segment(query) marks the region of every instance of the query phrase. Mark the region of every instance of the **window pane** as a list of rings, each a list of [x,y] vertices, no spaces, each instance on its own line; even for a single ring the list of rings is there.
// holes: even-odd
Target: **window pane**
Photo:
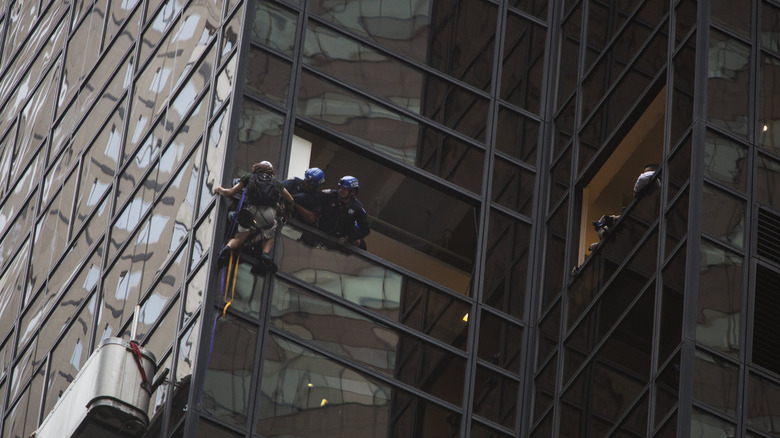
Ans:
[[[277,257],[279,270],[352,302],[366,309],[401,323],[446,343],[465,350],[465,335],[469,323],[462,318],[472,310],[465,300],[460,300],[367,260],[338,251],[311,247],[295,241],[301,233],[291,238],[287,236],[290,226],[284,228],[284,238],[277,240]]]
[[[760,7],[761,27],[761,42],[762,48],[772,51],[776,53],[780,53],[780,8],[768,2],[762,2]]]
[[[310,22],[307,31],[303,60],[306,64],[327,74],[347,82],[352,85],[384,100],[393,103],[484,143],[487,122],[488,102],[486,98],[444,79],[415,68],[408,64],[397,60],[367,46],[345,37],[325,27]]]
[[[277,436],[316,436],[324,438],[337,438],[351,436],[370,436],[375,438],[410,436],[459,436],[460,415],[440,406],[353,370],[304,348],[277,335],[267,337],[266,353],[258,406],[257,432]]]
[[[702,223],[702,230],[712,235],[739,248],[744,248],[745,217],[746,201],[729,195],[722,191],[715,188],[709,184],[705,184],[703,190]]]
[[[485,153],[483,149],[449,135],[442,131],[395,112],[390,109],[330,83],[304,71],[302,75],[297,109],[298,115],[310,118],[349,137],[362,145],[400,162],[415,166],[479,194],[481,186],[482,170]]]
[[[533,191],[535,180],[535,173],[528,170],[509,161],[497,157],[494,163],[492,189],[491,195],[494,201],[504,206],[520,213],[527,217],[531,217],[533,204]]]
[[[358,313],[287,283],[275,281],[270,320],[272,325],[306,339],[323,349],[350,361],[375,370],[387,376],[418,388],[455,405],[460,405],[462,401],[466,359],[423,340],[374,321]]]
[[[696,340],[706,345],[733,356],[738,355],[740,348],[740,337],[741,315],[743,258],[726,250],[708,244],[703,241],[701,245],[699,273],[699,288],[697,317]]]
[[[750,48],[742,44],[720,32],[713,30],[710,35],[707,101],[707,109],[708,121],[721,128],[743,137],[747,137],[748,116],[749,73]]]
[[[516,14],[509,13],[507,17],[506,34],[503,58],[501,86],[501,98],[515,105],[537,114],[540,112],[540,98],[542,93],[546,29]]]
[[[262,1],[255,2],[255,15],[251,35],[251,41],[264,45],[290,56],[294,55],[293,54],[297,20],[297,16],[287,10],[276,5],[270,2]]]
[[[213,349],[210,353],[210,359],[207,372],[203,386],[202,405],[205,412],[228,423],[244,428],[248,414],[249,395],[252,388],[252,375],[255,359],[255,351],[257,340],[257,327],[248,323],[242,322],[229,314],[216,320],[216,327],[214,333]],[[204,331],[212,330],[209,323]]]
[[[491,213],[487,244],[484,279],[484,291],[483,302],[518,319],[524,319],[524,307],[529,253],[530,233],[530,225],[492,209]]]
[[[721,419],[694,408],[692,414],[690,436],[693,437],[725,437],[736,436],[736,431],[735,426]]]
[[[482,366],[478,365],[475,378],[473,400],[474,400],[473,413],[481,417],[492,421],[510,429],[514,428],[518,399],[519,383],[514,380]]]
[[[726,0],[712,0],[710,7],[711,15],[714,22],[727,27],[746,37],[750,37],[752,9],[749,4]]]
[[[391,50],[415,59],[484,91],[488,91],[491,83],[490,69],[483,68],[492,64],[497,16],[497,6],[484,0],[437,0],[391,1],[375,0],[356,2],[337,3],[327,0],[312,0],[309,7],[312,13],[329,22],[336,24]]]
[[[734,364],[728,362],[724,359],[697,349],[694,356],[693,393],[694,399],[705,404],[721,413],[734,417],[737,413],[737,397],[739,378],[739,368]]]
[[[745,147],[726,138],[712,131],[708,131],[705,143],[705,152],[704,175],[736,189],[744,193],[746,189],[748,169],[747,168],[747,151]]]
[[[750,372],[747,389],[746,417],[750,425],[766,433],[770,434],[777,433],[777,424],[776,420],[780,415],[780,385],[773,381]]]
[[[521,365],[520,361],[523,344],[523,328],[493,313],[483,310],[480,322],[478,357],[483,360],[501,367],[519,376]]]
[[[287,61],[262,50],[252,46],[248,56],[248,63],[246,77],[246,89],[250,92],[278,103],[282,105],[286,104],[291,77],[291,64]],[[226,70],[231,69],[228,73],[232,74],[235,69],[229,66]]]
[[[249,171],[253,163],[257,163],[265,159],[277,165],[280,153],[284,121],[284,116],[272,111],[249,99],[244,98],[238,129],[238,143],[236,147],[235,158],[236,168],[228,175],[239,176],[238,168]],[[237,163],[243,163],[240,167]]]
[[[504,106],[500,106],[498,116],[496,138],[496,149],[501,152],[520,160],[532,166],[536,166],[536,152],[539,130],[539,122],[531,119]]]
[[[780,162],[774,160],[760,154],[758,157],[756,186],[757,200],[775,209],[780,210]]]
[[[757,144],[761,147],[775,154],[780,155],[780,104],[773,97],[780,93],[780,62],[777,58],[761,54],[759,93],[757,94],[759,111],[758,115],[759,119],[759,130],[757,138]],[[780,9],[777,16],[780,20]]]

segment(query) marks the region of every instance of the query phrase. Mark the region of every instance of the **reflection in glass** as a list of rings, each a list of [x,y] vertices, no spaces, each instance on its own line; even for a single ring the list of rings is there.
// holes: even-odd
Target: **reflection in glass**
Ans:
[[[497,150],[512,157],[523,161],[532,166],[536,166],[537,144],[539,132],[539,122],[529,118],[506,107],[500,105],[499,109],[495,144]]]
[[[519,319],[525,319],[524,308],[529,253],[530,233],[530,225],[522,221],[516,219],[492,209],[489,226],[483,286],[484,290],[482,301],[494,308]]]
[[[510,429],[514,428],[518,399],[519,382],[482,366],[478,364],[475,378],[473,399],[474,403],[473,413]]]
[[[338,251],[310,247],[296,241],[301,234],[292,232],[290,225],[284,228],[283,238],[277,240],[277,259],[279,270],[385,317],[397,321],[446,343],[465,350],[468,324],[462,317],[470,312],[470,307],[465,300],[460,300],[370,261]]]
[[[311,13],[329,22],[335,24],[386,48],[423,63],[481,90],[488,91],[490,87],[490,69],[484,67],[492,65],[498,6],[483,0],[411,0],[404,2],[389,2],[385,0],[373,0],[361,2],[346,2],[336,3],[326,0],[312,0],[309,5]]]
[[[476,193],[480,192],[482,176],[482,165],[485,155],[484,149],[450,135],[445,132],[399,113],[350,91],[325,81],[311,73],[304,71],[301,76],[300,89],[296,110],[298,115],[312,119],[381,154],[406,164],[412,165],[463,187]]]
[[[777,101],[774,97],[780,92],[780,87],[777,85],[780,80],[780,60],[774,57],[763,54],[761,54],[761,58],[759,84],[759,90],[757,94],[758,104],[758,129],[757,144],[761,147],[775,154],[780,154],[780,108]],[[775,31],[777,36],[777,43],[780,44],[780,32]],[[776,11],[780,20],[780,9]],[[780,51],[780,46],[776,49]]]
[[[232,172],[228,171],[228,175],[240,176],[238,169],[244,169],[241,174],[249,172],[253,163],[268,160],[274,165],[278,165],[278,160],[284,123],[284,116],[273,111],[245,97],[243,101],[238,127],[238,143],[235,147],[235,160],[236,166]]]
[[[214,331],[213,349],[209,354],[209,362],[202,393],[202,405],[205,412],[225,422],[244,428],[248,414],[249,395],[251,388],[257,338],[257,326],[241,321],[229,314],[216,320],[216,327]],[[177,372],[177,378],[185,377]],[[207,330],[211,330],[210,323]],[[193,353],[191,360],[195,357]]]
[[[736,430],[734,425],[719,418],[706,413],[704,411],[694,408],[692,413],[691,424],[690,437],[695,438],[718,437],[729,437],[736,436]]]
[[[718,31],[714,30],[710,34],[707,101],[707,109],[708,121],[718,127],[743,137],[747,136],[748,120],[749,72],[750,48]]]
[[[378,323],[358,313],[287,283],[275,281],[270,321],[273,326],[309,340],[314,344],[347,360],[375,370],[387,376],[416,387],[455,405],[461,405],[466,361],[463,357],[386,325]]]
[[[517,106],[536,114],[540,112],[540,99],[542,94],[546,29],[533,22],[513,13],[507,13],[506,34],[503,57],[501,85],[501,98]]]
[[[714,236],[739,248],[743,248],[745,240],[745,215],[746,203],[744,200],[731,196],[709,184],[705,184],[703,188],[702,223],[702,230]]]
[[[266,355],[258,404],[257,431],[267,437],[302,436],[334,437],[355,436],[389,437],[414,436],[457,436],[460,420],[459,415],[442,407],[355,371],[304,348],[277,335],[267,337]]]
[[[780,161],[775,160],[763,155],[758,155],[757,164],[756,191],[756,196],[757,200],[777,210],[780,210]]]
[[[488,100],[484,97],[455,84],[396,60],[370,47],[345,37],[327,28],[309,21],[304,48],[304,63],[329,75],[335,77],[386,101],[391,102],[464,134],[484,143],[487,120]]]
[[[703,403],[723,414],[734,418],[737,413],[737,400],[739,380],[739,367],[718,356],[696,349],[694,360],[693,383],[693,396],[695,400]]]
[[[264,45],[281,52],[289,56],[293,56],[293,51],[296,31],[297,19],[296,15],[286,9],[266,1],[255,1],[255,16],[253,22],[251,33],[251,40],[259,44]]]
[[[700,249],[698,306],[696,317],[696,340],[725,353],[735,356],[740,352],[740,328],[741,322],[743,257],[724,249],[712,245],[702,241]]]
[[[535,173],[513,163],[497,157],[494,163],[492,189],[491,193],[493,201],[522,214],[528,217],[532,217],[533,197],[533,190],[535,183]]]
[[[245,86],[247,91],[285,106],[287,100],[292,71],[290,62],[258,48],[251,46],[249,50]],[[227,67],[224,74],[229,74],[232,80],[233,68]]]
[[[747,392],[746,415],[747,420],[750,425],[766,433],[771,434],[777,434],[777,418],[780,417],[780,385],[774,381],[754,373],[750,373],[746,391]]]
[[[744,193],[747,185],[747,151],[745,147],[726,138],[710,130],[707,133],[707,137],[704,145],[705,149],[704,175],[736,189]]]
[[[693,101],[694,91],[696,51],[695,50],[695,31],[694,35],[690,37],[673,60],[673,68],[674,72],[671,108],[671,113],[675,116],[671,118],[670,127],[670,144],[675,146],[693,122]]]
[[[523,341],[523,328],[508,321],[493,313],[483,310],[480,322],[478,357],[481,359],[501,367],[518,375],[520,371],[520,363]]]
[[[724,26],[748,38],[751,36],[751,8],[744,4],[737,2],[726,0],[711,0],[710,12],[713,22]]]
[[[657,378],[655,384],[655,392],[656,396],[655,403],[655,413],[654,426],[657,427],[673,408],[677,404],[679,396],[680,372],[680,355],[678,354],[666,365]]]

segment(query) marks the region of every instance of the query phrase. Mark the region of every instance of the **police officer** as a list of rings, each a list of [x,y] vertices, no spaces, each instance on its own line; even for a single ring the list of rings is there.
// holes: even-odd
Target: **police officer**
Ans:
[[[364,239],[370,232],[370,226],[367,215],[361,203],[356,197],[359,190],[359,181],[353,176],[344,176],[339,181],[337,190],[327,190],[322,192],[325,196],[321,209],[321,214],[318,225],[319,229],[327,233],[338,237],[339,243],[343,245],[349,243],[365,250],[367,247]]]
[[[296,177],[288,179],[282,182],[285,188],[293,197],[295,201],[295,205],[294,209],[296,217],[310,224],[315,224],[320,212],[320,207],[323,201],[320,193],[318,189],[325,182],[325,175],[323,171],[316,167],[305,170],[303,179]]]

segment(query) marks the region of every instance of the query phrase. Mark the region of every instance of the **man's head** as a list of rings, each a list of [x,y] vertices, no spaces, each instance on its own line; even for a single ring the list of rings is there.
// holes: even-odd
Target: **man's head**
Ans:
[[[323,171],[316,167],[312,167],[314,168],[307,169],[304,174],[303,185],[303,190],[306,192],[314,192],[317,188],[323,184],[325,180],[325,176]]]
[[[338,193],[339,197],[342,202],[347,202],[352,199],[356,196],[359,190],[359,184],[358,180],[354,177],[350,176],[344,176],[339,180],[338,185]]]
[[[262,161],[253,165],[252,170],[254,172],[259,171],[262,173],[271,174],[269,175],[274,175],[274,169],[272,164],[268,161]]]
[[[646,165],[645,166],[643,172],[648,172],[650,171],[655,172],[659,167],[660,166],[656,163],[651,163]]]

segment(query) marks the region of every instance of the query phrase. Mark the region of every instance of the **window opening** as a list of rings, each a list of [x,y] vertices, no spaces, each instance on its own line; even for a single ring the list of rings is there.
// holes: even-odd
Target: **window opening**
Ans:
[[[662,160],[663,148],[664,116],[666,88],[664,87],[644,111],[587,185],[582,189],[582,203],[578,260],[578,264],[582,264],[591,251],[592,245],[600,241],[599,236],[594,223],[604,216],[621,215],[623,210],[634,198],[634,187],[638,177],[644,170],[647,164],[659,164]]]

